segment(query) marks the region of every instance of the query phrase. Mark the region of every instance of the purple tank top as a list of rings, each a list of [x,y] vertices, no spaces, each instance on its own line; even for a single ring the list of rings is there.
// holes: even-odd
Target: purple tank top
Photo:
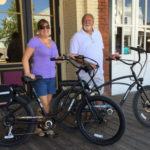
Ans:
[[[32,73],[36,75],[40,75],[44,78],[52,78],[56,76],[55,63],[55,61],[51,61],[50,59],[51,57],[55,57],[58,56],[58,51],[56,46],[54,42],[54,41],[51,40],[52,46],[50,47],[46,46],[38,37],[33,37],[29,42],[27,45],[27,47],[35,48],[34,49],[33,60],[31,72]]]

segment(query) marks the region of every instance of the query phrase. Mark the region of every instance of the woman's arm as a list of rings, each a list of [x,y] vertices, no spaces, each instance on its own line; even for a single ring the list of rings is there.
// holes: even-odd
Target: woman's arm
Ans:
[[[34,49],[30,47],[27,47],[23,56],[22,61],[24,70],[24,74],[29,77],[33,79],[35,78],[35,75],[30,73],[29,60],[32,55],[33,55],[34,51]]]

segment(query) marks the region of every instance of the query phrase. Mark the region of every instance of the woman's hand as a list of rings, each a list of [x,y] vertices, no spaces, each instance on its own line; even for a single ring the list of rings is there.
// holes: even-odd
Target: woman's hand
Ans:
[[[35,75],[30,73],[28,73],[24,75],[32,79],[35,79]]]
[[[58,64],[65,62],[63,61],[65,60],[60,60],[55,62]],[[60,58],[64,56],[56,56],[56,58]]]

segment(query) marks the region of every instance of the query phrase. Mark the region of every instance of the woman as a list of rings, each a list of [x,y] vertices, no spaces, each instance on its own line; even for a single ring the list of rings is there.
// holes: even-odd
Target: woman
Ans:
[[[58,57],[58,51],[54,41],[53,41],[49,39],[50,31],[49,23],[45,19],[41,19],[38,23],[38,28],[39,34],[37,37],[33,37],[29,42],[27,45],[27,47],[22,60],[24,69],[24,74],[29,77],[33,79],[35,78],[35,75],[41,75],[42,77],[42,79],[35,82],[34,86],[37,93],[40,98],[43,105],[47,113],[50,112],[50,107],[49,109],[51,98],[52,100],[52,95],[55,94],[56,90],[56,80],[55,76],[56,72],[55,67],[55,62],[50,60],[51,57]],[[41,128],[36,127],[36,132],[39,132],[40,137],[46,135],[43,133]],[[33,55],[33,62],[31,71],[30,73],[29,60],[32,55]],[[52,134],[52,130],[50,130],[49,134]],[[38,116],[39,114],[39,110],[37,114]]]

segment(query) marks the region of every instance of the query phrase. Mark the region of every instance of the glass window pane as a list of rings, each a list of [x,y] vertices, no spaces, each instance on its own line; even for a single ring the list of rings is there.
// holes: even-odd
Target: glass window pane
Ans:
[[[32,4],[33,8],[32,6],[33,10],[33,14],[39,14],[46,15],[50,15],[50,5],[49,0],[43,0],[45,1],[41,0],[32,0],[33,6]]]
[[[117,27],[115,30],[115,38],[116,44],[115,42],[116,47],[115,45],[116,49],[116,53],[117,51],[120,55],[121,54],[122,46],[122,28],[121,27]]]
[[[19,5],[19,1],[17,0],[2,0],[4,1],[0,1],[0,11],[4,11],[15,12],[20,12]]]
[[[146,51],[150,53],[150,27],[148,30],[147,28],[146,35]]]
[[[10,14],[2,14],[1,12],[0,16],[1,20],[0,21],[0,52],[2,55],[1,59],[0,57],[0,62],[21,62],[22,56],[22,51],[23,53],[22,46],[22,39],[20,19],[20,15]]]
[[[124,15],[124,24],[132,24],[132,0],[125,0],[125,4]]]
[[[32,4],[33,12],[32,11],[33,15],[33,26],[34,36],[38,35],[38,33],[37,24],[40,19],[45,19],[49,22],[50,26],[51,30],[52,28],[52,22],[53,18],[52,17],[54,16],[50,16],[52,15],[52,9],[50,9],[50,5],[52,5],[52,2],[49,0],[43,0],[45,1],[41,0],[32,0]],[[51,12],[51,15],[50,14]]]
[[[148,0],[147,3],[147,25],[150,25],[150,0]]]
[[[123,0],[115,0],[115,17],[114,15],[115,19],[115,24],[122,24],[123,8]]]
[[[123,53],[126,54],[130,54],[130,51],[129,46],[131,46],[131,28],[124,28],[124,49]]]
[[[144,25],[145,23],[145,0],[140,0],[139,3],[139,25]]]
[[[138,44],[139,46],[144,48],[144,28],[139,28],[138,35]]]

